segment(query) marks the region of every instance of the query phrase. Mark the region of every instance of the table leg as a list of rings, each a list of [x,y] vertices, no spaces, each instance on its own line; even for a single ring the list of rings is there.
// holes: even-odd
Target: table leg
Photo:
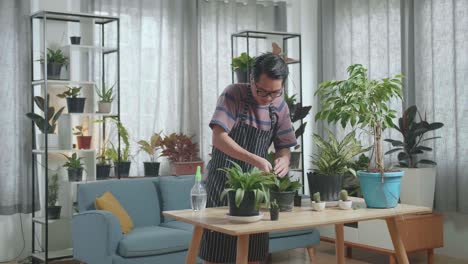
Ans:
[[[434,264],[434,249],[431,249],[427,250],[427,263],[430,264]]]
[[[236,264],[247,264],[248,262],[248,257],[249,239],[249,235],[239,235],[237,239],[237,247]]]
[[[403,241],[399,233],[396,222],[396,217],[386,218],[386,220],[388,228],[393,244],[396,254],[397,259],[399,264],[409,264],[409,262],[403,242]]]
[[[343,264],[345,263],[345,259],[344,240],[344,225],[342,224],[336,224],[335,227],[335,238],[336,236],[335,243],[336,255],[337,263],[339,264]]]
[[[192,238],[187,255],[186,260],[186,264],[195,264],[199,252],[200,244],[203,233],[203,227],[195,225],[193,233]]]

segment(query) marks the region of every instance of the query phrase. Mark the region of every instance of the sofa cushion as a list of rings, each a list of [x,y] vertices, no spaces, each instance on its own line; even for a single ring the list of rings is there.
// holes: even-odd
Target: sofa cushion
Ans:
[[[193,233],[194,226],[191,224],[186,223],[178,221],[168,221],[170,222],[162,223],[160,226],[169,228],[173,228],[187,231]]]
[[[313,228],[307,228],[309,229],[304,229],[285,231],[278,231],[270,232],[269,235],[270,238],[279,238],[283,237],[300,235],[314,232],[316,230]]]
[[[155,255],[163,254],[187,250],[191,240],[192,234],[189,232],[172,228],[168,228],[159,226],[150,226],[146,227],[140,227],[136,228],[130,233],[124,236],[124,238],[120,241],[118,251],[120,256],[125,257],[137,257]]]
[[[159,177],[159,182],[158,184],[160,196],[161,194],[162,211],[174,210],[191,209],[190,192],[195,182],[195,178],[194,175],[189,175],[187,176],[175,176]],[[163,217],[163,222],[175,221],[168,217]]]
[[[100,197],[96,198],[95,205],[96,209],[108,211],[112,213],[116,216],[120,223],[122,233],[126,234],[130,232],[134,227],[133,222],[127,212],[122,206],[118,200],[113,196],[111,192],[106,192]]]

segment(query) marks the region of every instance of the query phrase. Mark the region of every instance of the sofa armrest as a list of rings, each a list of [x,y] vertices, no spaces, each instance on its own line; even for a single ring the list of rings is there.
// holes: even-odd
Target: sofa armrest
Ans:
[[[72,225],[72,232],[73,252],[74,258],[84,261],[89,264],[112,264],[112,255],[115,255],[117,250],[118,245],[123,236],[121,232],[121,227],[118,219],[111,212],[99,210],[90,210],[73,216]]]

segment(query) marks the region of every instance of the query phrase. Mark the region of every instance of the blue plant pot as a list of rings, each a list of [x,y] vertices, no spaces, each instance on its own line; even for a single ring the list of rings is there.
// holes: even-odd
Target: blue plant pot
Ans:
[[[400,196],[400,189],[402,176],[404,176],[404,171],[390,172],[384,172],[384,181],[382,184],[381,174],[372,172],[362,171],[357,172],[360,182],[361,190],[363,194],[366,204],[368,208],[393,208],[397,206]]]

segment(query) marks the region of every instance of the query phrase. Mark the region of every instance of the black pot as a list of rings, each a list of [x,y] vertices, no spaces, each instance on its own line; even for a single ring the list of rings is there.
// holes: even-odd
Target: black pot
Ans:
[[[275,199],[279,206],[279,211],[284,212],[292,211],[293,206],[294,202],[294,198],[295,192],[291,191],[292,192],[276,192],[270,191],[270,202],[273,202]]]
[[[58,63],[47,63],[47,75],[48,79],[53,79],[57,80],[60,79],[60,75],[62,66],[62,64]]]
[[[159,172],[160,164],[159,162],[144,162],[144,175],[147,176],[151,177],[155,176],[159,176]]]
[[[85,102],[86,98],[80,97],[70,97],[65,99],[67,99],[67,104],[68,112],[71,113],[83,113],[84,111]]]
[[[70,182],[78,182],[82,180],[83,168],[69,168],[68,171],[68,177]]]
[[[250,191],[249,192],[245,192],[243,199],[239,207],[237,207],[235,203],[235,199],[236,191],[230,191],[228,193],[229,215],[234,216],[255,216],[259,215],[259,209],[255,207],[255,199],[254,192]]]
[[[61,206],[49,206],[47,207],[48,219],[52,220],[56,219],[60,219],[61,210]]]
[[[99,180],[103,180],[109,178],[110,173],[111,165],[108,164],[104,165],[96,164],[96,179]]]
[[[317,173],[313,173],[309,172],[307,174],[310,193],[312,198],[312,194],[317,193],[315,192],[320,192],[322,202],[323,201],[339,201],[339,193],[342,189],[343,175],[322,175]]]
[[[129,174],[131,163],[130,161],[123,161],[119,162],[115,162],[114,165],[114,172],[116,177],[128,177],[129,175]],[[120,175],[119,173],[120,171]]]
[[[273,221],[277,221],[279,219],[279,215],[280,209],[278,208],[270,208],[270,219]]]
[[[79,45],[80,43],[81,37],[79,36],[74,36],[70,37],[71,44],[75,45]]]
[[[302,196],[300,195],[296,192],[294,196],[294,206],[299,207],[301,207],[302,203]]]
[[[245,71],[238,69],[236,70],[235,71],[237,79],[237,83],[248,83],[248,75]]]

